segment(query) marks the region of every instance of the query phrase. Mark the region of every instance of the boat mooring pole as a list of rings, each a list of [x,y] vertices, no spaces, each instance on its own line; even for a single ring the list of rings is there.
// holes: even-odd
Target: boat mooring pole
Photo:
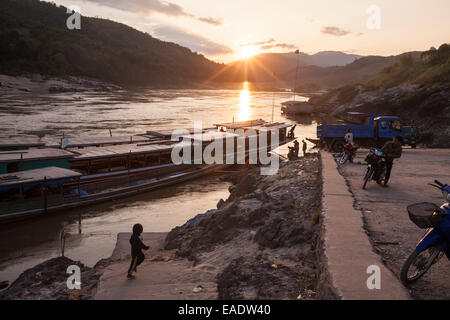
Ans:
[[[271,121],[273,124],[274,120],[274,108],[275,94],[276,80],[276,76],[274,72],[273,73],[274,83],[272,105],[272,117]]]
[[[47,180],[45,175],[44,177],[43,189],[44,197],[44,212],[47,213],[47,208],[48,204],[47,201]]]

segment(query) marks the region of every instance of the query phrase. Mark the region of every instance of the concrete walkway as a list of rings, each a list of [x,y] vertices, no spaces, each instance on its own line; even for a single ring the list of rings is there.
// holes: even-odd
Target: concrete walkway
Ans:
[[[404,287],[400,282],[383,264],[380,257],[374,252],[363,226],[362,213],[353,208],[353,197],[349,191],[344,179],[337,170],[335,161],[330,153],[321,151],[322,161],[324,186],[323,184],[324,226],[324,252],[328,269],[328,276],[335,294],[341,299],[388,300],[410,299],[409,295]],[[367,274],[368,266],[375,266],[379,267],[381,278],[381,289],[369,289],[367,285],[368,279],[373,273]]]

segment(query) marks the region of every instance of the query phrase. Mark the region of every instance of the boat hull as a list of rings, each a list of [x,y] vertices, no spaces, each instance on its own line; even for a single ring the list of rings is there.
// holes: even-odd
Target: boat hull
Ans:
[[[306,104],[302,104],[300,105],[296,105],[282,106],[282,108],[281,109],[283,113],[290,114],[309,114],[313,113],[313,106]]]

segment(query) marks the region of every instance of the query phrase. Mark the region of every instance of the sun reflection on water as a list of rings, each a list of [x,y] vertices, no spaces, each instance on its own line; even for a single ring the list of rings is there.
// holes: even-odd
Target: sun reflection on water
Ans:
[[[245,121],[250,119],[251,110],[250,109],[250,96],[249,85],[248,81],[243,83],[243,88],[240,92],[239,114],[239,121]]]

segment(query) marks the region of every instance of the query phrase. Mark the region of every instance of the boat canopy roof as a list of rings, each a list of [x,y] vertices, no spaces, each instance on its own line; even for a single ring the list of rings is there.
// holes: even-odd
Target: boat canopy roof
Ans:
[[[81,174],[75,171],[58,167],[47,167],[43,168],[11,173],[4,174],[0,174],[0,190],[8,189],[13,186],[23,184],[37,183],[39,182],[48,181],[50,185],[53,182],[60,182],[62,183],[71,178],[75,178],[81,176]]]
[[[148,137],[137,135],[133,135],[131,136],[113,136],[85,137],[66,137],[68,140],[68,144],[66,148],[87,147],[91,146],[108,145],[113,145],[126,144],[146,142],[152,140]],[[59,148],[61,144],[61,138],[48,138],[45,143],[46,147]]]
[[[193,134],[189,135],[181,136],[180,138],[184,140],[192,140],[196,141],[209,142],[218,139],[223,138],[221,139],[233,138],[238,137],[238,135],[234,133],[226,132],[222,132],[214,130],[210,130],[203,133],[197,137],[197,136]]]
[[[173,144],[160,144],[151,143],[147,144],[136,144],[116,145],[100,147],[87,147],[87,148],[71,150],[73,153],[77,154],[74,160],[87,160],[103,158],[108,159],[108,158],[124,156],[130,155],[149,154],[158,154],[171,151],[173,147]]]
[[[4,138],[0,139],[0,149],[9,148],[19,148],[38,147],[42,147],[44,146],[44,142],[43,142],[36,137],[29,137],[26,136],[22,137],[18,137]]]
[[[265,120],[261,119],[255,119],[257,120],[237,121],[239,122],[222,123],[214,124],[214,126],[219,127],[223,127],[231,129],[245,128],[248,127],[259,126],[267,123]]]
[[[71,158],[76,155],[66,150],[51,148],[40,148],[38,149],[32,149],[9,151],[0,151],[0,163],[10,162],[25,161],[47,160],[54,159],[64,159]]]
[[[148,136],[152,136],[152,138],[156,138],[154,137],[161,138],[171,139],[173,133],[177,130],[184,130],[189,132],[189,134],[193,134],[194,132],[194,128],[183,128],[182,127],[178,128],[168,129],[156,131],[147,131],[146,135]],[[204,132],[216,128],[205,128],[200,131]]]
[[[292,125],[284,123],[272,123],[265,125],[251,127],[254,129],[258,131],[264,131],[277,130],[285,128],[291,127]]]

